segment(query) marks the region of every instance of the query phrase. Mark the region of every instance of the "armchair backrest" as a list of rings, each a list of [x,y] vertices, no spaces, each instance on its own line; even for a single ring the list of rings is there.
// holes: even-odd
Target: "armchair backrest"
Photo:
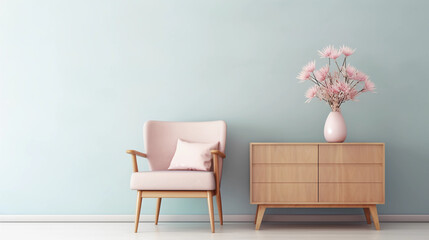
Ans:
[[[192,122],[179,122],[157,121],[149,121],[144,124],[144,129],[143,131],[145,148],[150,167],[152,171],[158,171],[167,170],[174,155],[176,149],[177,141],[180,138],[186,141],[193,142],[201,142],[210,143],[219,142],[219,150],[223,152],[225,151],[226,134],[226,123],[222,121]],[[219,164],[220,176],[222,172],[223,159],[220,159]]]

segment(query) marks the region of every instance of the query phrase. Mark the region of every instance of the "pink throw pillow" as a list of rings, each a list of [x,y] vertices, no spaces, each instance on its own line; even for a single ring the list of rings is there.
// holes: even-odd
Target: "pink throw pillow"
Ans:
[[[195,143],[187,142],[181,139],[178,139],[176,150],[172,160],[168,169],[171,170],[192,170],[209,171],[211,167],[211,158],[212,160],[211,150],[218,150],[218,143]]]

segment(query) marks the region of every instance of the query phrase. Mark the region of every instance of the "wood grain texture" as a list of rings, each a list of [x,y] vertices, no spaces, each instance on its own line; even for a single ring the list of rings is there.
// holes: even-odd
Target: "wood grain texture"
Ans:
[[[256,223],[255,228],[255,230],[259,230],[261,225],[262,221],[266,208],[266,206],[262,205],[258,205],[257,213],[256,218],[255,225]]]
[[[206,198],[207,196],[207,192],[205,191],[155,191],[149,190],[151,191],[141,191],[142,193],[142,197],[147,198]]]
[[[318,164],[254,164],[252,167],[253,182],[318,182]]]
[[[262,205],[266,207],[267,208],[368,208],[374,204],[331,204],[311,203],[302,203],[300,204],[259,204],[257,205]]]
[[[366,212],[373,214],[374,210],[375,211],[374,215],[378,215],[375,207],[377,205],[369,204],[321,204],[315,203],[317,204],[258,204],[254,223],[256,224],[255,229],[255,230],[259,230],[261,225],[265,210],[268,208],[362,208],[365,210],[365,214],[367,219],[367,223],[371,225],[371,221],[370,219],[368,220],[369,216]],[[377,224],[374,219],[374,223],[375,227],[378,231],[380,228],[380,226],[378,222],[378,216],[377,219]]]
[[[215,232],[214,217],[213,197],[213,191],[207,191],[207,196],[208,206],[209,214],[211,229],[212,233],[214,233]]]
[[[137,196],[136,209],[135,224],[135,228],[134,232],[137,233],[138,229],[140,214],[141,210],[142,198],[142,191],[137,191]]]
[[[219,161],[218,156],[217,154],[213,154],[212,160],[213,166],[213,170],[215,178],[216,188],[216,195],[220,190],[220,182],[219,165]]]
[[[256,210],[254,222],[255,225],[257,221],[257,219],[259,209],[259,205],[258,203]]]
[[[128,150],[125,152],[132,155],[136,155],[142,157],[147,158],[147,154],[140,152],[136,150]]]
[[[385,198],[384,188],[385,184],[385,143],[250,143],[250,202],[258,205],[255,217],[255,229],[259,230],[266,208],[363,208],[367,222],[371,223],[371,214],[376,230],[380,229],[377,211],[375,204],[384,204]]]
[[[138,172],[138,168],[136,155],[137,156],[138,156],[142,157],[147,158],[147,155],[144,153],[142,153],[136,150],[128,150],[125,152],[132,155],[132,160],[133,172]]]
[[[255,163],[317,163],[318,159],[318,145],[302,145],[298,144],[292,145],[251,145],[252,150],[252,164]]]
[[[302,202],[317,202],[318,194],[318,183],[253,183],[253,190],[252,203],[264,203],[268,202],[275,203]]]
[[[338,143],[318,142],[251,142],[250,144],[254,146],[259,145],[261,146],[266,145],[381,145],[379,144],[383,145],[385,143],[377,142],[348,142]]]
[[[319,180],[322,184],[322,182],[376,182],[380,183],[384,181],[383,176],[383,169],[384,169],[382,164],[324,164],[320,163],[319,166]]]
[[[373,203],[382,204],[384,203],[384,198],[383,183],[319,183],[319,201],[322,202],[348,203],[349,202]]]
[[[374,223],[374,226],[376,230],[380,230],[380,226],[379,221],[378,214],[377,210],[376,205],[372,205],[374,206],[370,206],[369,209],[371,215]]]
[[[211,154],[213,155],[217,155],[221,157],[222,158],[226,158],[226,155],[222,152],[218,150],[211,150]]]
[[[220,190],[218,193],[217,191],[216,197],[218,212],[219,217],[220,225],[223,225],[223,215],[222,206],[221,195]]]
[[[367,223],[367,224],[371,224],[372,223],[371,220],[370,212],[369,208],[363,208],[365,216]]]
[[[156,210],[155,221],[155,225],[158,225],[158,223],[160,211],[161,204],[162,198],[157,198],[157,205]]]
[[[132,160],[133,172],[138,172],[138,167],[136,155],[132,155]]]
[[[364,144],[350,144],[346,145],[319,145],[319,163],[380,163],[384,163],[384,144],[370,144],[372,145]]]

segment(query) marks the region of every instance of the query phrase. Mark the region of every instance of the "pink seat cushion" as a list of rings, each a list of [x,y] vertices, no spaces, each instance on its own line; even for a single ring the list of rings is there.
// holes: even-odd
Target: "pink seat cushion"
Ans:
[[[211,150],[218,150],[218,142],[214,143],[200,143],[188,142],[178,138],[176,150],[168,169],[171,170],[190,170],[209,171],[211,167],[212,158],[211,154]]]
[[[151,171],[147,172],[136,172],[132,174],[131,179],[130,187],[134,190],[215,190],[215,178],[213,172],[203,171]]]

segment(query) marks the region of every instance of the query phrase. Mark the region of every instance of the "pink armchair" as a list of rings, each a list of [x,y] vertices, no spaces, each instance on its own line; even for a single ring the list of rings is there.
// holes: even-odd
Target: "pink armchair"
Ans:
[[[133,171],[131,178],[131,189],[137,190],[137,200],[135,224],[135,232],[137,232],[141,207],[142,198],[157,198],[157,204],[155,224],[158,224],[159,215],[162,198],[207,198],[212,232],[215,232],[214,222],[213,199],[216,195],[220,224],[223,225],[222,205],[221,200],[220,186],[222,174],[222,162],[225,157],[224,153],[226,137],[226,123],[222,121],[198,122],[179,122],[147,121],[144,126],[144,142],[147,153],[142,153],[135,150],[127,150],[127,153],[132,155]],[[193,142],[219,142],[219,150],[212,150],[212,171],[179,171],[167,170],[175,152],[178,138]],[[138,171],[137,156],[148,159],[151,171],[141,172]]]

